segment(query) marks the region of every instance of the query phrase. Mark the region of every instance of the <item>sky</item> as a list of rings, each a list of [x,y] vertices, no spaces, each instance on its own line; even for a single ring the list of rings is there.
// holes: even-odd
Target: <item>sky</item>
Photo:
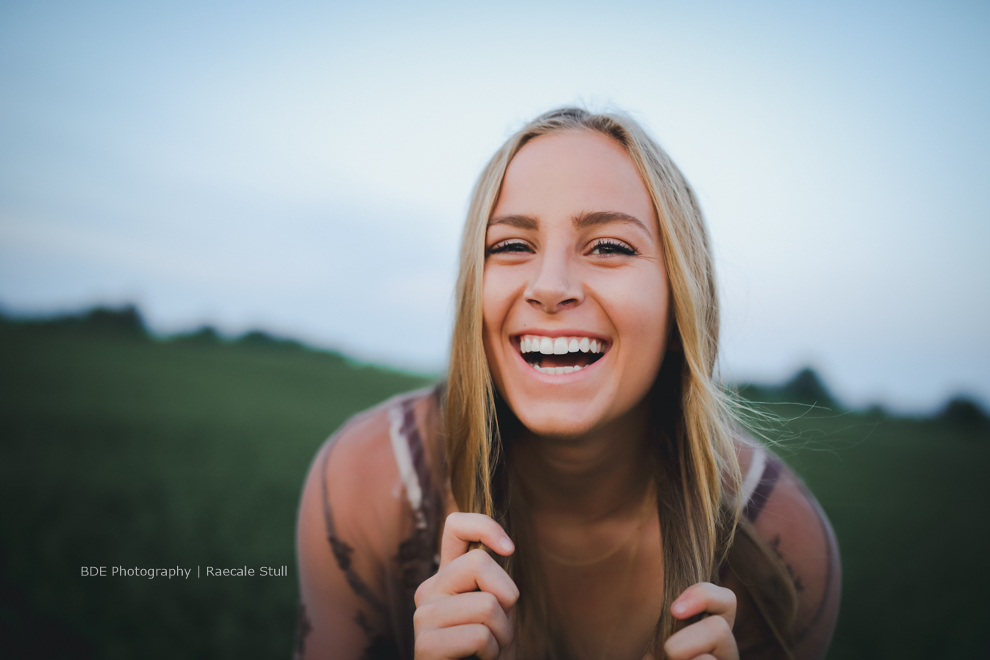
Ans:
[[[541,112],[565,104],[626,111],[642,122],[668,151],[696,189],[712,233],[724,308],[721,372],[730,381],[778,382],[806,364],[815,367],[844,403],[881,403],[901,411],[931,411],[956,392],[990,403],[990,121],[990,4],[953,2],[701,2],[686,3],[302,3],[200,2],[136,3],[6,2],[0,5],[0,306],[10,314],[41,315],[105,304],[136,303],[155,332],[167,334],[210,324],[231,336],[256,327],[378,363],[436,373],[444,369],[449,341],[457,247],[471,186],[487,159],[513,131]]]

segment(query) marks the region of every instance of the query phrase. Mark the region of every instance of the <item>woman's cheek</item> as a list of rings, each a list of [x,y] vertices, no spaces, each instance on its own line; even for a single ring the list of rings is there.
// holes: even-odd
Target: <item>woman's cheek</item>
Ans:
[[[504,353],[504,346],[502,340],[502,331],[508,317],[512,304],[511,292],[513,288],[512,283],[507,281],[506,274],[499,272],[498,267],[485,267],[482,295],[483,337],[486,356],[493,376],[497,382],[501,382],[501,370],[502,362],[509,358]]]
[[[619,337],[623,366],[623,381],[635,386],[637,390],[650,387],[659,371],[666,348],[669,323],[669,299],[665,278],[635,278],[630,282],[616,282],[602,291],[601,299],[605,301],[606,311]]]

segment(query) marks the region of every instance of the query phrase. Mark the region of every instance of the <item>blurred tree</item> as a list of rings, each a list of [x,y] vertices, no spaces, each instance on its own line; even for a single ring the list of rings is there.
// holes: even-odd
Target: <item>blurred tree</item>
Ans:
[[[799,371],[788,381],[780,387],[780,393],[785,398],[796,402],[823,405],[836,404],[835,400],[817,373],[811,367],[805,367]]]
[[[949,400],[938,415],[940,419],[957,426],[973,429],[985,428],[990,426],[990,418],[987,414],[975,401],[963,396],[956,396]]]

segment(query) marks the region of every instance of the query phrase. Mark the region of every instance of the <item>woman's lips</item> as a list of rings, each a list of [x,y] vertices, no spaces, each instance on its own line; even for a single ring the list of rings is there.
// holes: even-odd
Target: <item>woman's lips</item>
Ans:
[[[582,370],[599,360],[608,350],[608,343],[602,338],[578,335],[572,335],[551,337],[535,334],[518,336],[518,348],[522,357],[532,368],[541,373],[549,375],[563,375]]]

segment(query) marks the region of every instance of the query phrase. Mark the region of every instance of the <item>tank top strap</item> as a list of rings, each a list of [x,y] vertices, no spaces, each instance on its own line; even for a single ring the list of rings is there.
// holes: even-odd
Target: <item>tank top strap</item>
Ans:
[[[782,467],[780,462],[764,448],[755,445],[750,464],[740,489],[743,506],[743,515],[751,522],[755,522],[770,496],[781,473]]]
[[[415,527],[412,535],[400,544],[398,558],[401,568],[405,587],[414,589],[425,579],[437,571],[439,564],[439,532],[441,520],[444,511],[442,497],[435,477],[431,472],[425,449],[421,428],[416,413],[416,403],[422,398],[422,391],[397,399],[388,409],[391,445]]]
[[[416,397],[405,397],[395,402],[389,409],[390,433],[391,446],[406,494],[418,529],[423,529],[430,526],[429,516],[433,513],[430,505],[437,494],[434,485],[423,444],[423,439],[416,417],[415,405]]]

